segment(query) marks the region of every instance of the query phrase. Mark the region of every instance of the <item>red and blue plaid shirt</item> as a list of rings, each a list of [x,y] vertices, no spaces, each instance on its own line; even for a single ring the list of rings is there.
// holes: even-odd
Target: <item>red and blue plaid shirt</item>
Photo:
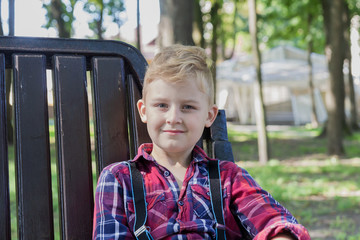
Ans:
[[[152,144],[144,144],[139,149],[138,154],[132,161],[136,161],[144,180],[147,206],[147,220],[146,225],[154,239],[215,239],[215,230],[216,224],[211,206],[207,165],[212,159],[208,158],[201,148],[196,146],[193,151],[192,160],[187,170],[181,190],[173,175],[165,168],[159,165],[151,156]],[[310,239],[308,232],[303,226],[297,223],[296,219],[267,192],[262,189],[246,171],[235,164],[227,161],[220,161],[221,181],[223,192],[223,209],[227,239],[242,239],[238,221],[254,239],[269,239],[279,233],[284,232],[291,233],[299,239],[304,240]],[[130,178],[128,166],[122,161],[108,166],[103,170],[99,178],[95,198],[94,225],[93,239],[101,240],[108,239],[135,239],[133,229],[135,217]]]

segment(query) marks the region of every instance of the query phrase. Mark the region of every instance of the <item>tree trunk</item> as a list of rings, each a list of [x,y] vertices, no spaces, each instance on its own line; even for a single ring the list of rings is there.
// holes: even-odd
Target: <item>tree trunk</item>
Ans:
[[[160,48],[171,45],[177,43],[187,45],[194,45],[194,42],[192,36],[193,25],[194,1],[190,0],[160,0],[160,19],[159,28],[158,45]]]
[[[266,127],[266,118],[263,99],[262,86],[261,61],[261,57],[258,45],[257,28],[256,5],[256,0],[248,0],[249,10],[249,28],[252,41],[252,50],[254,58],[257,76],[257,80],[254,85],[255,105],[256,120],[258,133],[258,142],[259,160],[261,164],[265,164],[269,159],[269,146]]]
[[[205,48],[204,28],[203,14],[201,10],[200,1],[198,0],[195,1],[194,12],[196,31],[197,31],[199,36],[199,41],[196,43],[201,46],[199,47]]]
[[[232,37],[233,43],[231,51],[229,55],[226,55],[226,43],[225,34],[222,34],[222,57],[224,60],[228,60],[232,58],[235,52],[236,44],[237,43],[236,38],[237,33],[236,24],[237,17],[238,11],[237,2],[235,2],[234,5],[234,12],[232,26],[233,24],[233,30]]]
[[[327,100],[326,102],[328,114],[327,131],[327,137],[328,141],[327,146],[329,155],[343,155],[345,152],[343,145],[343,127],[345,123],[344,102],[344,80],[343,73],[344,51],[343,22],[341,21],[342,17],[344,4],[343,0],[322,0],[326,37],[326,44],[325,51],[328,62],[330,77],[330,90],[327,94]]]
[[[311,103],[311,123],[312,127],[318,127],[319,124],[316,111],[315,98],[314,92],[313,75],[313,68],[311,56],[313,49],[313,41],[311,35],[310,37],[311,32],[310,31],[312,23],[312,17],[311,13],[309,13],[308,18],[308,31],[309,37],[308,44],[307,61],[309,69],[309,92]]]
[[[66,25],[62,17],[63,12],[61,0],[51,0],[51,8],[52,14],[57,23],[57,26],[60,39],[61,38],[70,38],[70,30],[69,32],[66,28]]]
[[[344,27],[345,51],[345,57],[347,61],[349,70],[348,73],[349,97],[350,101],[350,128],[355,130],[359,130],[359,126],[357,120],[357,112],[356,101],[354,85],[354,81],[352,73],[352,68],[351,64],[352,60],[351,56],[350,37],[350,30],[351,22],[349,10],[346,0],[344,3]]]
[[[4,34],[2,24],[2,16],[1,11],[2,13],[1,9],[2,3],[1,5],[1,0],[0,1],[0,36],[3,36]]]
[[[212,27],[212,31],[211,50],[211,56],[214,66],[213,68],[212,66],[212,71],[214,87],[215,94],[214,95],[214,101],[216,101],[216,86],[217,88],[216,79],[216,74],[217,76],[216,69],[216,64],[218,56],[217,50],[218,44],[217,46],[218,38],[218,29],[220,22],[219,16],[218,12],[220,8],[220,4],[217,2],[215,2],[210,11],[211,21]]]
[[[99,19],[96,23],[96,27],[97,31],[98,39],[101,40],[103,39],[103,22],[104,6],[104,2],[102,1],[99,3],[101,4],[99,14],[100,14],[100,18]]]
[[[15,0],[9,0],[9,36],[13,36],[15,35],[14,31],[15,33],[15,21],[14,23],[15,19],[14,15],[15,13],[15,8],[14,3],[15,5]]]
[[[319,123],[316,111],[315,96],[314,92],[313,75],[313,68],[311,56],[312,50],[312,41],[311,39],[308,43],[308,54],[307,59],[309,70],[309,91],[311,102],[311,126],[315,128],[319,126]]]

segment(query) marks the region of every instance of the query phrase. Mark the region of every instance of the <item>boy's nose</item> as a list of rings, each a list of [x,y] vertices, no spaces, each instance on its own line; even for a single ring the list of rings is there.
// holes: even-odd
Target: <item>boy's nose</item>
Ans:
[[[181,123],[181,114],[179,110],[175,107],[173,107],[168,110],[167,115],[166,122],[169,124],[174,124]]]

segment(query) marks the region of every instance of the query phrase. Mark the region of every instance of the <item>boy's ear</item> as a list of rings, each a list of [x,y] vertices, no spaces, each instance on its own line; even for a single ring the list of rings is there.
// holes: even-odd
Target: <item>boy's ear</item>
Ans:
[[[215,104],[211,106],[208,111],[208,117],[205,124],[205,127],[210,127],[215,120],[217,116],[218,112],[218,108]]]
[[[141,119],[143,123],[147,123],[146,110],[145,104],[143,100],[144,99],[140,99],[139,101],[138,99],[137,105],[138,111]]]

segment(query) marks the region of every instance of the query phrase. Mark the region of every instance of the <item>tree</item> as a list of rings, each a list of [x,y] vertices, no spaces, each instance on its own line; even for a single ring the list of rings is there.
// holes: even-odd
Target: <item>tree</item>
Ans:
[[[269,147],[267,135],[266,124],[266,119],[263,100],[262,85],[261,59],[258,43],[258,38],[257,34],[258,32],[257,27],[256,4],[256,0],[248,0],[249,10],[249,28],[252,41],[252,49],[255,65],[256,70],[257,80],[254,86],[255,90],[254,95],[255,93],[255,101],[256,121],[258,132],[258,143],[259,159],[260,163],[264,164],[268,161],[269,157]]]
[[[46,14],[47,22],[45,25],[46,28],[55,27],[58,31],[58,36],[61,38],[69,38],[71,37],[73,33],[72,24],[73,23],[75,19],[74,14],[74,8],[77,1],[75,0],[69,0],[70,5],[67,5],[60,0],[52,0],[48,3],[44,3],[42,8],[45,8],[47,12]]]
[[[197,1],[189,0],[160,0],[160,18],[159,29],[161,29],[158,36],[157,43],[160,48],[176,43],[187,45],[195,45],[192,37],[193,27],[194,3]]]
[[[195,2],[194,9],[194,17],[195,27],[194,32],[198,39],[197,40],[196,45],[198,45],[203,48],[205,48],[205,44],[204,31],[205,33],[204,26],[203,13],[201,10],[200,0],[196,0]]]
[[[309,88],[309,92],[311,103],[311,123],[312,127],[318,127],[319,123],[316,111],[315,98],[314,90],[313,77],[313,66],[312,62],[311,55],[313,51],[313,40],[311,32],[311,27],[313,19],[313,14],[309,10],[308,17],[308,21],[307,36],[308,42],[307,61],[309,70],[308,79]]]
[[[221,41],[221,51],[222,59],[227,60],[232,58],[235,52],[237,33],[238,33],[237,20],[237,19],[239,15],[238,10],[238,4],[235,2],[233,2],[233,14],[230,18],[231,24],[227,24],[227,22],[223,21],[227,18],[227,14],[222,14],[221,21],[221,35],[220,33]],[[228,39],[231,43],[231,50],[229,54],[226,53]]]
[[[246,44],[248,39],[248,26],[247,17],[248,13],[246,4],[241,1],[229,0],[197,0],[195,6],[195,20],[194,25],[196,26],[194,32],[195,43],[204,48],[211,45],[213,49],[217,45],[217,59],[226,60],[232,58],[235,52],[235,49],[239,35],[247,40],[243,42],[242,47],[245,50],[249,50],[252,48]]]
[[[211,49],[211,58],[215,66],[216,66],[217,61],[218,57],[218,51],[217,53],[218,47],[218,34],[221,21],[220,19],[219,12],[222,7],[222,1],[216,1],[212,4],[210,12],[210,20],[212,27]],[[216,67],[212,67],[212,72],[215,92],[216,94],[217,80]],[[216,101],[216,95],[215,93],[215,98],[214,100]]]
[[[103,29],[104,9],[104,1],[102,0],[89,0],[85,3],[84,8],[84,10],[88,12],[92,16],[93,20],[92,21],[87,24],[89,24],[89,28],[94,32],[97,37],[97,39],[103,39],[104,27]]]
[[[313,127],[317,127],[319,124],[316,110],[313,77],[313,66],[311,56],[312,52],[324,52],[324,42],[325,40],[323,32],[323,21],[321,17],[321,5],[319,0],[290,1],[288,0],[283,1],[273,0],[264,0],[262,1],[265,6],[265,13],[262,15],[261,22],[262,27],[260,33],[262,37],[270,47],[282,44],[290,44],[307,50],[307,62],[309,71],[308,78],[308,89],[311,105],[311,123]]]
[[[348,5],[345,1],[344,4],[344,26],[345,50],[345,59],[346,59],[349,71],[348,72],[348,84],[349,88],[350,110],[350,127],[354,130],[359,130],[359,126],[357,120],[357,112],[356,101],[354,85],[354,78],[353,80],[351,61],[352,61],[351,54],[350,39],[350,35],[351,17],[350,10]]]
[[[238,14],[237,9],[237,5],[235,1],[213,0],[209,0],[207,1],[196,1],[195,14],[195,22],[197,27],[197,31],[200,33],[200,37],[197,43],[204,48],[210,45],[211,53],[211,59],[216,64],[219,58],[228,59],[233,56],[235,50],[237,31],[237,21]],[[216,66],[212,70],[215,90],[216,92]],[[227,55],[225,52],[229,41],[231,45],[231,52]],[[224,4],[226,4],[227,9],[224,9]],[[221,55],[219,54],[221,49]]]
[[[260,2],[263,9],[262,13],[259,17],[259,37],[269,48],[283,44],[287,44],[296,46],[303,49],[307,49],[308,47],[309,33],[313,43],[313,51],[319,53],[323,53],[325,44],[325,36],[323,32],[323,23],[322,10],[320,0],[305,0],[301,1],[281,0],[261,0]],[[311,14],[311,23],[309,26],[309,14]]]
[[[84,6],[84,10],[92,16],[92,20],[89,24],[89,28],[93,31],[98,39],[103,39],[103,34],[105,31],[104,26],[104,19],[107,15],[114,23],[116,23],[120,29],[120,26],[124,23],[120,15],[125,9],[123,0],[111,0],[104,2],[104,0],[87,0]]]
[[[1,5],[1,0],[0,1],[0,36],[3,36],[4,34],[2,24],[2,20],[1,13],[2,13],[1,9],[2,3]]]
[[[281,5],[280,2],[269,1],[265,0],[267,8],[264,18],[264,25],[267,26],[272,25],[272,33],[269,37],[268,42],[271,44],[280,44],[278,43],[294,44],[298,47],[307,49],[307,62],[309,71],[308,76],[308,89],[311,105],[311,123],[313,127],[317,127],[319,124],[316,111],[313,77],[313,67],[311,55],[314,50],[314,44],[316,44],[317,52],[323,52],[324,44],[324,34],[317,34],[322,28],[322,21],[319,17],[321,10],[320,3],[318,0],[292,1],[283,1]],[[280,20],[275,17],[278,15],[282,16]]]
[[[322,0],[323,13],[325,26],[326,42],[325,52],[328,62],[330,77],[330,90],[328,93],[326,104],[328,113],[328,120],[326,128],[327,137],[328,141],[327,146],[329,155],[343,155],[345,152],[343,145],[343,127],[345,123],[345,116],[344,111],[345,107],[344,102],[345,97],[343,69],[344,55],[345,50],[344,47],[344,25],[342,19],[343,19],[344,7],[344,0]]]
[[[313,46],[312,48],[313,42],[312,40],[309,40],[308,45],[307,58],[307,62],[309,70],[308,78],[309,92],[311,103],[311,124],[314,128],[319,126],[319,123],[316,111],[315,98],[314,90],[313,77],[313,66],[311,57]]]
[[[9,36],[14,36],[15,34],[15,9],[14,4],[15,6],[15,0],[9,0]]]

